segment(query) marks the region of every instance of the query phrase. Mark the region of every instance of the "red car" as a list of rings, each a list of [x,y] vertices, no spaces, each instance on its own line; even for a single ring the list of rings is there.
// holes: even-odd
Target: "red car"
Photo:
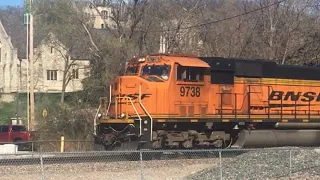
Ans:
[[[32,133],[29,131],[27,131],[26,127],[22,125],[0,125],[0,144],[13,143],[18,144],[19,146],[19,149],[23,147],[19,145],[25,145],[24,144],[23,142],[31,141],[31,137]],[[28,142],[27,144],[29,144]]]

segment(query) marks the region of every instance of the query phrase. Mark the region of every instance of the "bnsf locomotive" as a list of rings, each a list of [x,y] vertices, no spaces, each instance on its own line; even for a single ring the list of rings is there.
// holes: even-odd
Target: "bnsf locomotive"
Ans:
[[[129,147],[153,149],[180,148],[234,148],[289,146],[320,146],[320,68],[315,67],[278,65],[275,61],[235,59],[212,57],[194,57],[179,55],[172,55],[160,54],[134,58],[128,61],[124,75],[116,78],[110,87],[110,96],[100,99],[100,105],[96,120],[95,143],[103,145],[108,150],[124,147]]]

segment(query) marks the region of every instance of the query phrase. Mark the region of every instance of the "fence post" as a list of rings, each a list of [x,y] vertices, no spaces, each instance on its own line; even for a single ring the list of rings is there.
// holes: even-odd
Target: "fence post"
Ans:
[[[64,136],[61,136],[61,141],[60,152],[64,152]]]
[[[141,170],[140,174],[141,176],[141,180],[145,179],[144,178],[143,173],[143,161],[142,152],[140,148],[140,172]]]
[[[40,158],[41,172],[42,180],[45,180],[44,172],[43,159],[41,151],[40,153],[39,156],[40,154]]]
[[[220,171],[220,179],[222,180],[223,179],[222,172],[222,163],[221,150],[219,152],[219,157]]]
[[[291,179],[292,173],[292,151],[290,148],[289,155],[289,179]]]

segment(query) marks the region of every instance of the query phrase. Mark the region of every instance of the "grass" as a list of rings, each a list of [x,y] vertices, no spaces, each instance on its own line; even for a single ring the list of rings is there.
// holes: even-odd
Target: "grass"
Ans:
[[[4,102],[0,102],[0,124],[11,124],[11,118],[15,118],[16,116],[17,111],[18,109],[18,114],[22,119],[26,121],[27,119],[27,94],[23,93],[25,94],[19,94],[19,96],[15,101],[8,103]],[[41,116],[43,109],[53,107],[59,103],[61,95],[59,93],[55,94],[41,93],[36,93],[35,96],[35,108],[36,118],[37,116]],[[76,98],[77,94],[68,93],[66,94],[65,103],[72,104],[73,104],[74,98]]]
[[[16,100],[12,102],[1,102],[0,105],[0,124],[11,124],[11,118],[15,118],[17,113],[18,115],[18,116],[24,119],[28,118],[27,117],[27,98],[26,94],[19,94],[19,96],[16,96]]]
[[[14,102],[10,103],[0,103],[0,124],[6,124],[11,123],[11,118],[14,117],[15,117],[16,111],[16,106]]]

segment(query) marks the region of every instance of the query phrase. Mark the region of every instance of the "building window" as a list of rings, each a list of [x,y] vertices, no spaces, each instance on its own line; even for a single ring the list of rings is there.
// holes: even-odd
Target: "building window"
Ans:
[[[104,24],[101,24],[101,29],[105,28],[104,27]]]
[[[51,54],[54,53],[54,49],[55,48],[51,47]]]
[[[72,68],[72,78],[75,79],[79,79],[79,69],[78,68],[74,68],[73,70]]]
[[[47,70],[47,80],[57,80],[57,70]]]
[[[101,12],[102,19],[108,19],[108,11],[104,10],[102,11]]]

